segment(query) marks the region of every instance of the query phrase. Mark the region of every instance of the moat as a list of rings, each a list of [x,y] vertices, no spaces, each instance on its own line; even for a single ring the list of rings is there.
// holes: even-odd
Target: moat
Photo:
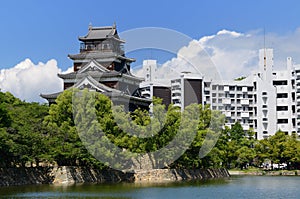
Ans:
[[[235,176],[230,178],[207,180],[168,183],[146,184],[127,183],[109,184],[79,184],[71,186],[40,185],[4,187],[0,188],[0,198],[82,198],[121,199],[132,199],[175,198],[244,198],[300,198],[300,193],[298,188],[300,181],[300,177],[294,176]]]

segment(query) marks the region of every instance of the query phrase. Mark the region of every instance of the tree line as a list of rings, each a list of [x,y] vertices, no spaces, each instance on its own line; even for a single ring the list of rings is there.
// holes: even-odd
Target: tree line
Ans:
[[[206,106],[193,104],[183,114],[176,106],[165,107],[160,99],[154,99],[153,115],[149,115],[147,111],[139,109],[131,113],[125,113],[121,107],[112,107],[110,99],[104,95],[93,92],[73,90],[66,90],[56,99],[56,103],[49,106],[44,104],[23,102],[9,93],[0,92],[0,167],[14,167],[53,164],[69,166],[86,166],[98,168],[105,168],[109,166],[105,160],[115,158],[117,152],[112,150],[108,151],[103,145],[104,141],[98,129],[102,128],[102,132],[109,141],[121,149],[120,158],[128,156],[129,152],[136,154],[140,154],[157,151],[166,147],[171,143],[180,150],[184,147],[184,153],[180,154],[176,161],[169,161],[168,157],[173,157],[176,150],[164,151],[163,156],[155,158],[157,162],[169,168],[208,168],[212,167],[239,168],[243,169],[252,166],[258,167],[267,161],[276,164],[287,163],[287,169],[298,169],[300,164],[300,144],[296,134],[287,135],[279,130],[274,136],[259,141],[254,138],[254,130],[245,131],[238,122],[230,128],[223,126],[225,118],[220,112],[211,110]],[[198,153],[207,149],[207,153],[201,158]],[[183,143],[182,140],[192,139],[190,143]],[[100,162],[97,157],[99,153],[103,156]],[[74,107],[77,100],[85,103],[79,103]],[[78,92],[80,97],[73,95]]]

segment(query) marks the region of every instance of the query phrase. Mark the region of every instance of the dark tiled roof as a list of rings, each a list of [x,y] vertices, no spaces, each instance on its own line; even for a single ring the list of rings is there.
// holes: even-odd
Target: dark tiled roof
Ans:
[[[76,54],[69,54],[68,56],[69,58],[74,60],[79,59],[96,59],[94,60],[101,59],[108,59],[109,61],[113,61],[117,59],[126,60],[131,61],[129,62],[133,62],[136,60],[132,58],[125,57],[117,53],[108,51],[109,52],[97,51],[91,51],[89,52],[82,53]]]
[[[102,72],[109,72],[109,70],[105,67],[96,61],[95,60],[91,60],[91,61],[83,66],[78,72],[78,73],[82,73],[86,71],[93,70],[98,70]],[[94,68],[91,68],[92,67]]]
[[[81,41],[92,40],[101,40],[109,38],[113,38],[118,40],[121,42],[125,42],[121,40],[120,39],[117,33],[116,27],[115,23],[113,26],[95,27],[89,26],[89,30],[86,36],[83,36],[79,37],[80,42]]]
[[[131,75],[123,74],[119,72],[115,71],[104,72],[96,71],[88,71],[86,72],[81,74],[76,72],[72,72],[67,74],[58,74],[59,77],[63,79],[80,79],[88,75],[94,78],[118,77],[122,77],[128,79],[140,81],[142,81],[145,79]]]
[[[84,78],[83,78],[72,87],[79,88],[82,83],[86,80],[92,85],[96,88],[100,89],[98,90],[103,90],[105,92],[121,92],[121,91],[111,88],[101,83],[99,83],[99,82],[89,75],[88,75]]]
[[[56,99],[62,92],[63,91],[55,93],[49,94],[40,94],[41,97],[45,99]]]
[[[67,89],[75,88],[79,88],[82,83],[86,80],[94,87],[98,89],[98,90],[102,90],[104,94],[110,97],[115,98],[121,98],[127,100],[132,100],[138,102],[142,102],[149,105],[152,101],[151,99],[143,98],[138,97],[129,95],[126,93],[116,89],[112,88],[109,87],[101,83],[100,83],[92,77],[88,75],[84,78],[83,78],[78,82],[76,84],[69,88]],[[59,93],[47,94],[40,94],[40,96],[46,99],[50,102],[54,102],[54,100],[63,92],[57,92]]]

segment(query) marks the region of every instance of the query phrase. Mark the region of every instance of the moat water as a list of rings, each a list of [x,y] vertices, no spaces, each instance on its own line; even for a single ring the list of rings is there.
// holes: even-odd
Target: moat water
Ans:
[[[87,184],[67,186],[48,185],[5,187],[0,188],[0,198],[31,198],[36,199],[45,198],[49,199],[56,198],[70,198],[91,199],[95,198],[100,199],[152,199],[161,198],[165,199],[182,198],[194,199],[203,198],[223,198],[225,199],[240,198],[246,199],[261,198],[265,199],[270,198],[300,198],[300,177],[294,176],[238,176],[226,179],[216,180],[198,181],[182,182],[158,184],[135,184],[131,183],[109,184]]]

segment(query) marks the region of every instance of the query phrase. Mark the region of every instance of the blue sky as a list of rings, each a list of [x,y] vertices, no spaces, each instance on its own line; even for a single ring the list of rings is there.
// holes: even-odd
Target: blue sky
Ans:
[[[74,0],[70,1],[56,0],[49,1],[31,0],[21,1],[17,0],[1,1],[0,14],[0,32],[1,44],[0,53],[1,57],[0,68],[0,88],[4,91],[9,91],[22,99],[30,101],[39,101],[38,93],[53,92],[61,89],[61,83],[57,79],[56,73],[65,71],[73,64],[66,55],[77,53],[79,48],[78,36],[86,35],[89,23],[95,26],[103,26],[112,25],[115,21],[119,32],[121,32],[136,28],[147,27],[162,27],[178,31],[198,41],[202,41],[205,49],[210,52],[214,62],[220,65],[219,70],[226,75],[226,71],[221,70],[232,65],[231,69],[236,73],[228,73],[226,78],[233,78],[253,69],[256,63],[257,50],[263,47],[263,30],[265,29],[267,47],[275,48],[275,56],[280,60],[284,60],[286,56],[293,56],[296,62],[300,64],[300,45],[296,45],[300,40],[300,2],[295,0],[276,1],[266,0],[241,1],[237,0],[227,0],[171,1],[154,0],[148,1],[111,1],[89,0],[82,1]],[[26,94],[22,86],[30,81],[32,87],[28,86]],[[188,52],[197,55],[191,46]],[[46,80],[49,85],[42,85]],[[279,65],[284,62],[278,61]],[[47,77],[42,75],[47,73]]]

